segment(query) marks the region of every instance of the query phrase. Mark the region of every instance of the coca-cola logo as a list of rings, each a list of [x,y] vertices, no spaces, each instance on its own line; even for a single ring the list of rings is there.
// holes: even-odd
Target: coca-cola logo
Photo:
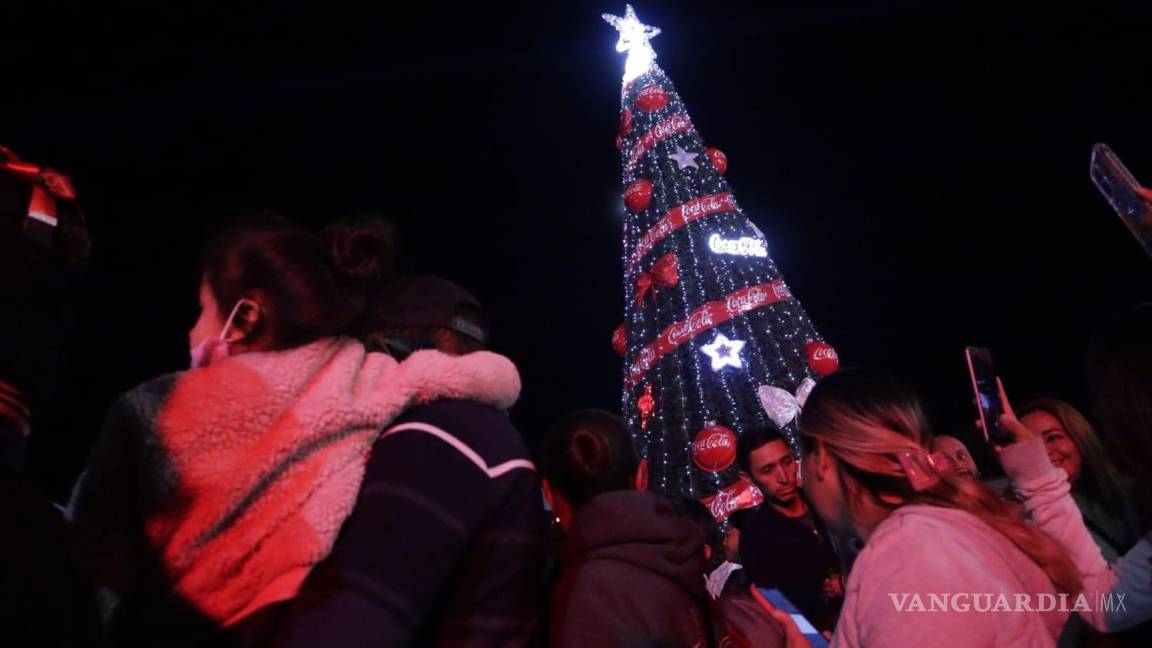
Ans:
[[[686,221],[721,210],[725,207],[725,202],[722,198],[715,196],[708,196],[685,203],[682,208],[682,214]]]
[[[671,135],[691,127],[690,123],[686,115],[678,114],[657,124],[650,133],[656,141],[661,140]]]
[[[709,506],[709,510],[716,519],[724,519],[732,512],[736,510],[738,506],[737,498],[729,491],[720,491],[711,502]]]
[[[751,237],[742,237],[738,239],[726,239],[717,234],[712,234],[708,239],[708,244],[711,251],[718,254],[724,254],[738,256],[767,257],[766,243],[762,240]]]
[[[726,307],[729,314],[734,315],[754,309],[768,302],[768,296],[766,291],[759,286],[755,286],[740,294],[729,296],[726,301]]]
[[[784,300],[791,299],[792,295],[789,288],[783,283],[778,281],[773,283],[773,291],[777,299]]]
[[[695,334],[712,326],[713,322],[712,314],[710,309],[704,308],[692,314],[689,319],[673,325],[669,330],[667,336],[667,342],[674,346],[678,346],[684,340],[694,336]]]
[[[642,369],[646,370],[650,368],[655,361],[655,352],[650,347],[646,347],[641,350],[638,361]]]
[[[816,348],[813,353],[813,359],[817,360],[826,359],[832,360],[833,359],[838,359],[838,356],[834,348],[822,346]]]
[[[662,121],[648,131],[632,149],[627,162],[627,168],[631,169],[655,144],[673,134],[691,129],[691,123],[685,114],[677,114]]]
[[[719,448],[728,448],[733,446],[731,438],[727,433],[721,432],[716,432],[699,441],[695,442],[694,447],[694,451],[701,451]]]

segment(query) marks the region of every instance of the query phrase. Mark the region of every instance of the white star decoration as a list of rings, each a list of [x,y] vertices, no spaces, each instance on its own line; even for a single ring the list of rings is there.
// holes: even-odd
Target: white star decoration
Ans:
[[[675,153],[667,156],[676,162],[681,171],[689,167],[699,169],[696,160],[699,154],[685,151],[681,146],[677,145]]]
[[[727,366],[742,368],[742,361],[739,354],[745,345],[745,341],[735,340],[729,340],[722,333],[718,333],[713,342],[702,346],[700,350],[711,358],[713,370],[719,370]]]
[[[616,46],[617,52],[628,52],[626,63],[624,81],[628,82],[644,74],[655,60],[656,54],[648,41],[660,33],[660,29],[643,24],[638,19],[632,6],[627,4],[624,18],[610,14],[602,14],[603,19],[619,31],[620,37]]]

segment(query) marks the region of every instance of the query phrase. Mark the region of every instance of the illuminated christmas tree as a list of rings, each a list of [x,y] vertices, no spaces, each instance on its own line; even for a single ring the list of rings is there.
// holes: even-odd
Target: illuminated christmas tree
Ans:
[[[795,418],[816,377],[835,371],[838,361],[833,348],[823,342],[801,306],[781,278],[761,231],[741,211],[724,177],[729,162],[720,150],[706,146],[669,78],[655,62],[656,56],[649,42],[660,30],[641,24],[630,5],[624,17],[604,16],[620,33],[617,49],[628,54],[622,92],[620,128],[617,143],[623,166],[624,201],[627,208],[623,236],[625,323],[614,332],[614,347],[625,357],[623,410],[638,449],[648,466],[649,489],[666,494],[705,498],[721,493],[709,502],[719,518],[749,502],[749,490],[738,482],[734,462],[736,437],[751,426],[775,426],[795,445]]]

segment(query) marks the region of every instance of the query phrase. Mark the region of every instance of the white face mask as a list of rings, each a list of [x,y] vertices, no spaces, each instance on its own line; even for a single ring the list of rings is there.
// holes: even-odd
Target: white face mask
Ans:
[[[190,368],[195,369],[209,366],[214,363],[230,356],[230,344],[227,340],[226,336],[241,306],[246,300],[240,300],[234,306],[219,335],[215,337],[207,337],[190,350]]]

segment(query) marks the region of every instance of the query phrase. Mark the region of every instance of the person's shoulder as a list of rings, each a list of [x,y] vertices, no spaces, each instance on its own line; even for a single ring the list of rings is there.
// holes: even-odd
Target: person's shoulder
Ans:
[[[414,407],[407,411],[384,431],[383,439],[388,439],[404,433],[407,438],[420,438],[455,450],[492,475],[493,471],[508,472],[500,467],[518,467],[533,468],[526,444],[506,413],[495,407],[467,400],[440,400]]]
[[[854,569],[866,572],[874,565],[881,571],[889,569],[894,562],[909,565],[918,565],[921,572],[943,573],[948,572],[988,571],[994,568],[989,562],[992,558],[1011,550],[1009,541],[996,530],[972,514],[962,510],[928,505],[907,505],[893,512],[874,532],[857,559]]]
[[[147,421],[153,420],[169,398],[173,391],[178,380],[186,372],[175,372],[158,376],[139,384],[120,394],[117,398],[113,400],[109,410],[110,415],[122,417],[128,415]]]

